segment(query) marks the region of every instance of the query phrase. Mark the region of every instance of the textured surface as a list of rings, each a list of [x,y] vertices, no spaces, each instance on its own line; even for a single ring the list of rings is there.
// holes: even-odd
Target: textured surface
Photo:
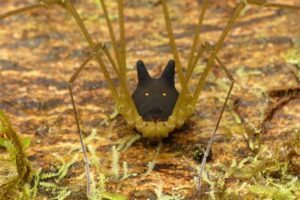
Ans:
[[[73,164],[61,184],[68,186],[72,192],[70,199],[82,199],[84,194],[84,176],[80,176],[84,171],[83,162],[79,150],[79,142],[66,82],[88,55],[89,49],[73,19],[61,8],[55,6],[12,17],[0,22],[0,108],[10,116],[12,123],[19,133],[31,137],[32,143],[28,153],[35,168],[41,168],[45,171],[52,171],[59,162],[54,162],[53,153],[58,154],[68,161],[76,154],[80,154],[80,160]],[[213,157],[209,164],[222,163],[229,166],[233,159],[240,160],[253,154],[249,149],[241,131],[232,114],[234,109],[245,121],[245,125],[260,128],[265,114],[276,98],[266,98],[266,92],[275,88],[299,87],[299,69],[296,64],[288,64],[287,53],[300,46],[300,12],[291,12],[275,9],[266,9],[249,5],[235,26],[220,52],[219,56],[232,73],[237,82],[230,100],[231,108],[226,110],[212,151]],[[120,165],[126,161],[128,165],[128,173],[136,175],[117,182],[108,179],[106,186],[107,191],[116,192],[139,199],[154,198],[154,191],[162,184],[164,194],[178,194],[189,198],[194,189],[194,181],[198,163],[192,157],[195,146],[206,144],[213,129],[229,85],[224,74],[219,68],[215,68],[209,77],[205,90],[200,97],[196,113],[190,119],[182,130],[178,130],[165,140],[158,156],[156,154],[156,146],[143,139],[136,141],[127,149],[120,153]],[[109,123],[103,123],[114,110],[113,103],[107,85],[96,63],[92,61],[76,82],[75,93],[81,121],[86,138],[95,128],[98,134],[89,142],[89,146],[96,150],[98,165],[109,178],[112,159],[112,147],[121,143],[125,139],[137,133],[127,127],[122,117],[117,117]],[[157,1],[144,1],[127,1],[125,10],[126,22],[127,60],[129,71],[129,85],[132,92],[136,84],[135,62],[141,58],[149,67],[152,75],[159,75],[164,65],[171,57],[161,8]],[[300,129],[300,102],[298,89],[298,98],[294,98],[276,111],[272,119],[265,123],[266,130],[261,136],[261,142],[270,149],[279,147],[292,136],[293,132]],[[183,63],[187,63],[187,59],[195,25],[199,14],[199,6],[196,1],[186,0],[169,2],[176,37]],[[229,1],[225,4],[214,0],[206,15],[203,31],[203,39],[214,43],[220,34],[235,5],[235,1]],[[101,8],[96,6],[95,0],[84,3],[77,1],[75,5],[95,40],[109,43],[109,38]],[[1,3],[0,13],[27,5],[32,1],[9,0]],[[207,58],[203,58],[198,65],[190,87],[193,88]],[[108,7],[115,25],[117,25],[116,3],[108,3]],[[291,170],[294,175],[300,177],[298,154],[294,159]],[[147,166],[154,158],[156,164],[152,172],[146,175]],[[41,191],[39,195],[50,198],[51,194]],[[233,179],[227,185],[236,185],[238,180]],[[292,4],[296,2],[291,0],[282,2]],[[70,149],[76,149],[69,155]],[[207,185],[206,190],[211,190]]]

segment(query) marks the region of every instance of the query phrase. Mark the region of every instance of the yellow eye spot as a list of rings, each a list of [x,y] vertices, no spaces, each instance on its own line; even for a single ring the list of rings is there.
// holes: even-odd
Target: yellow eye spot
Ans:
[[[149,96],[149,93],[147,92],[143,95],[148,96]]]
[[[161,94],[164,96],[168,96],[167,95],[165,92]]]

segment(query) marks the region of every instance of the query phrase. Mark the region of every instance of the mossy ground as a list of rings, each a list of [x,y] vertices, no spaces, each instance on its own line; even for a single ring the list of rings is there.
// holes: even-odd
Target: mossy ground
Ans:
[[[300,116],[299,85],[300,13],[290,11],[249,6],[234,27],[218,55],[236,79],[236,84],[227,109],[224,114],[212,151],[212,159],[208,164],[207,177],[203,188],[204,198],[249,198],[247,199],[281,198],[283,194],[276,194],[282,190],[287,198],[294,199],[299,198],[300,158],[299,146]],[[0,108],[9,116],[14,127],[21,135],[31,138],[31,145],[28,152],[33,169],[41,169],[43,173],[57,172],[62,166],[61,160],[68,164],[76,155],[79,159],[73,162],[59,181],[51,182],[70,191],[68,199],[85,199],[85,190],[84,165],[66,82],[87,56],[89,49],[73,19],[61,8],[56,5],[13,17],[0,22]],[[133,199],[154,199],[161,194],[190,199],[195,189],[195,179],[199,163],[193,159],[193,151],[197,145],[205,146],[214,127],[229,85],[224,73],[217,67],[213,69],[197,105],[197,110],[182,129],[175,132],[165,139],[158,155],[156,150],[157,146],[144,139],[139,139],[119,153],[119,180],[115,181],[116,171],[111,170],[113,161],[112,147],[135,140],[137,133],[127,127],[125,121],[119,116],[109,121],[109,117],[114,111],[114,104],[104,78],[95,62],[91,62],[75,83],[75,93],[85,137],[89,137],[88,142],[89,156],[95,162],[92,168],[94,179],[101,179],[101,174],[105,174],[107,181],[103,190],[118,193]],[[129,88],[134,89],[136,82],[135,62],[141,58],[151,70],[152,75],[158,75],[171,57],[162,11],[158,0],[141,1],[133,0],[126,3],[126,33]],[[174,31],[183,63],[187,63],[187,59],[195,25],[200,11],[198,1],[187,0],[169,2]],[[206,15],[203,30],[203,39],[213,43],[217,40],[236,4],[234,0],[223,3],[213,0]],[[75,5],[95,40],[107,42],[110,48],[109,37],[103,14],[96,1],[89,0],[84,3],[76,1]],[[1,13],[27,5],[32,1],[9,0],[1,3]],[[268,92],[277,88],[286,89],[294,87],[294,94],[269,96]],[[190,85],[193,88],[203,69],[206,57],[199,62]],[[42,187],[37,192],[38,199],[50,199],[56,195]],[[115,26],[117,24],[116,3],[107,2]],[[291,98],[283,106],[273,107],[284,98]],[[269,120],[264,120],[272,109],[275,111]],[[293,5],[297,0],[281,1]],[[149,162],[154,163],[153,170],[148,170]],[[124,167],[127,174],[124,178]]]

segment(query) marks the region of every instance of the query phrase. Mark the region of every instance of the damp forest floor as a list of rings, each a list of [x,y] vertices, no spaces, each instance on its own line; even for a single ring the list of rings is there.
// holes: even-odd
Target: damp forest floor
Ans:
[[[300,12],[258,7],[249,5],[244,11],[228,37],[218,55],[237,81],[226,109],[212,149],[212,156],[207,164],[203,178],[202,199],[300,199],[300,25]],[[30,138],[31,143],[26,152],[35,174],[42,179],[35,194],[35,199],[59,199],[58,194],[63,199],[85,199],[85,187],[84,164],[67,85],[67,81],[88,55],[90,51],[72,17],[59,6],[51,6],[5,19],[0,22],[0,109],[8,115],[15,130],[24,138]],[[139,137],[138,133],[127,127],[125,120],[120,116],[115,116],[114,105],[106,82],[95,61],[91,61],[74,84],[75,98],[88,150],[94,182],[94,191],[104,191],[121,195],[130,199],[191,199],[195,189],[195,179],[200,161],[201,152],[205,147],[213,130],[229,86],[229,82],[221,68],[217,66],[212,69],[199,99],[195,113],[191,116],[182,129],[177,130],[164,140],[158,151],[158,145]],[[158,76],[172,55],[168,42],[161,6],[157,0],[141,1],[126,1],[125,11],[128,76],[128,84],[131,91],[136,87],[135,62],[142,58],[152,75]],[[176,40],[182,63],[186,63],[202,1],[186,0],[182,1],[168,1]],[[224,1],[212,0],[206,15],[201,38],[212,43],[216,42],[235,7],[236,1]],[[73,1],[89,31],[95,40],[106,42],[110,50],[111,46],[104,16],[97,0]],[[1,0],[0,14],[33,3],[29,0]],[[207,55],[200,58],[189,86],[193,89],[202,72],[208,57]],[[118,20],[117,7],[115,1],[106,1],[116,33]],[[0,183],[15,170],[10,168],[5,174],[0,166]],[[299,4],[298,0],[280,1],[287,4]],[[0,146],[0,160],[4,157],[6,150]],[[33,180],[28,187],[33,187]]]

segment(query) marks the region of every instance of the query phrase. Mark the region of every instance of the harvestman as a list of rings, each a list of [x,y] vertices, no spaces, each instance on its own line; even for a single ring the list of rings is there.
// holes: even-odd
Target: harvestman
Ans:
[[[140,108],[137,102],[131,95],[127,86],[126,81],[127,80],[125,32],[124,23],[124,4],[123,0],[118,0],[118,7],[120,35],[119,44],[117,42],[104,0],[99,0],[102,6],[107,25],[110,35],[116,62],[103,42],[97,43],[92,39],[83,22],[70,0],[40,0],[38,3],[2,14],[0,18],[2,20],[8,17],[38,8],[56,4],[62,7],[71,14],[76,21],[82,33],[92,50],[92,53],[75,72],[70,79],[68,83],[77,127],[84,156],[87,185],[87,194],[90,195],[90,186],[91,182],[90,175],[89,162],[83,140],[76,108],[73,95],[72,86],[78,75],[90,60],[95,58],[99,65],[111,92],[117,110],[126,120],[129,126],[137,129],[143,136],[153,140],[158,140],[167,136],[177,128],[181,127],[189,116],[194,112],[199,95],[202,90],[207,76],[216,61],[224,71],[226,75],[231,82],[228,92],[210,139],[201,164],[199,170],[197,182],[197,190],[199,193],[201,186],[201,176],[210,150],[223,113],[234,84],[234,80],[231,74],[222,63],[217,54],[221,48],[227,35],[232,28],[236,20],[247,4],[252,4],[264,7],[273,7],[300,10],[300,7],[289,5],[274,3],[269,3],[265,0],[241,0],[236,7],[220,37],[215,45],[210,45],[209,43],[201,41],[199,36],[202,28],[202,24],[206,10],[208,6],[208,0],[204,0],[197,26],[196,27],[185,73],[183,73],[183,69],[177,49],[167,5],[165,0],[161,0],[161,2],[167,29],[169,41],[175,62],[171,61],[172,68],[176,66],[176,70],[178,74],[179,80],[182,88],[175,100],[175,102],[167,116],[162,118],[158,112],[164,113],[163,108],[159,107],[154,113],[156,117],[147,118],[142,112],[144,108]],[[192,91],[188,88],[188,84],[194,69],[199,59],[204,52],[209,52],[210,56],[206,66],[198,82],[196,89]],[[120,86],[120,93],[117,92],[117,87],[113,82],[109,74],[102,58],[103,53],[106,56],[118,77]],[[168,90],[161,92],[161,98],[168,95]],[[152,95],[148,91],[144,92],[145,98]],[[173,74],[172,69],[167,73]],[[141,65],[141,60],[137,65]]]

